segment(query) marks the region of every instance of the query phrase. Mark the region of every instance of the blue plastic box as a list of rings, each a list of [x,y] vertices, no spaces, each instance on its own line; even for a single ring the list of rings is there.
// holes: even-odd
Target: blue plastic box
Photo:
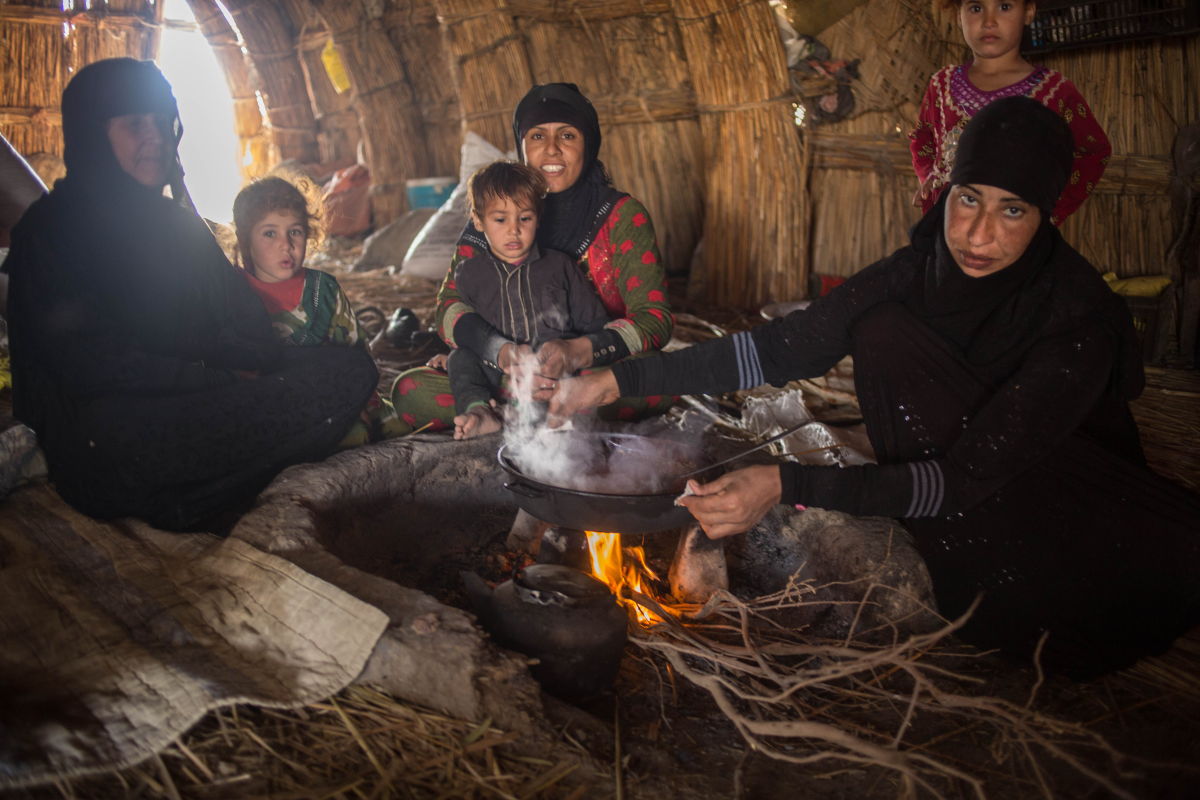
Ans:
[[[410,180],[406,181],[406,191],[410,208],[438,208],[448,199],[457,185],[457,179],[453,177],[430,177]]]

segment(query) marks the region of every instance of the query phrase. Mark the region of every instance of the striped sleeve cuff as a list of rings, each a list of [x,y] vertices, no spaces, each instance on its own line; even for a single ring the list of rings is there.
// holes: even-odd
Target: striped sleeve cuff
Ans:
[[[943,471],[936,461],[909,462],[909,467],[912,479],[912,499],[908,509],[903,516],[907,518],[936,516],[940,513],[945,494],[945,481]]]
[[[746,331],[735,334],[731,337],[734,347],[738,373],[739,389],[747,389],[759,386],[765,382],[756,347],[750,333]]]

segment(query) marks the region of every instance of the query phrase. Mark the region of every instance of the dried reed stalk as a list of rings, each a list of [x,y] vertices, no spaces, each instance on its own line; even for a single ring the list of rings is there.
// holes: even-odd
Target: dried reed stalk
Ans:
[[[786,66],[772,8],[767,3],[736,0],[677,0],[674,9],[698,102],[705,150],[705,265],[708,299],[736,307],[750,308],[769,301],[797,299],[805,295],[808,270],[808,196],[803,185],[807,172],[806,155],[795,130]]]

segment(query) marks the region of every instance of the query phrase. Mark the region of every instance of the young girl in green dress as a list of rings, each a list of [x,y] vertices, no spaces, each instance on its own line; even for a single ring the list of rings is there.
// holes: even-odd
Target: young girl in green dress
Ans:
[[[235,200],[233,209],[240,260],[246,280],[262,300],[276,333],[287,344],[299,346],[333,345],[366,347],[366,341],[349,300],[332,274],[303,267],[309,239],[313,236],[315,219],[303,194],[290,182],[278,177],[268,177],[255,181],[241,190]],[[398,418],[390,403],[375,392],[359,420],[341,443],[344,448],[408,433],[412,428]]]

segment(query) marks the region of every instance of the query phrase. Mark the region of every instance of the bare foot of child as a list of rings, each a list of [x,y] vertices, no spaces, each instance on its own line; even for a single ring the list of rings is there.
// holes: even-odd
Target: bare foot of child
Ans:
[[[455,426],[454,439],[461,440],[488,434],[501,430],[502,426],[502,420],[496,411],[488,406],[475,406],[464,414],[455,416],[454,421]]]

